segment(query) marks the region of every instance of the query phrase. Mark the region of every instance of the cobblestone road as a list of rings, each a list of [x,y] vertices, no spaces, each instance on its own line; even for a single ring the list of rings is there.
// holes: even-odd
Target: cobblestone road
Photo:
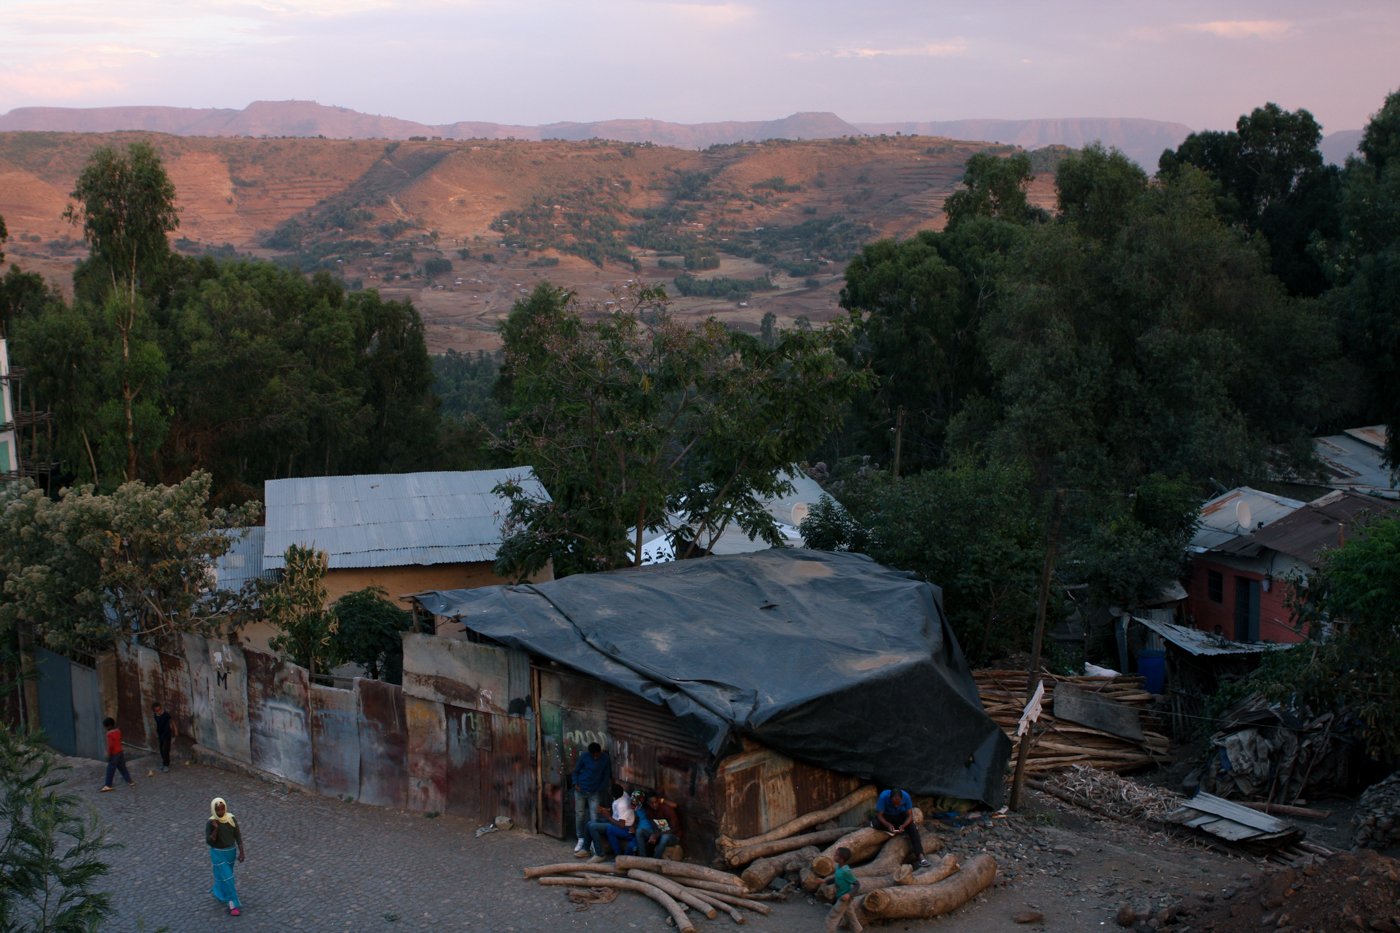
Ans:
[[[99,793],[104,764],[72,758],[68,787],[90,803],[121,849],[115,853],[104,888],[113,894],[117,915],[103,930],[184,933],[210,930],[281,931],[571,931],[668,930],[664,912],[650,901],[626,892],[613,902],[576,912],[561,890],[522,880],[522,867],[570,859],[569,844],[518,830],[475,836],[477,825],[458,818],[371,807],[291,790],[247,776],[198,765],[174,765],[169,773],[152,773],[159,759],[133,751],[129,760],[135,787],[126,787],[118,777],[114,792]],[[211,872],[202,833],[211,797],[224,796],[242,828],[249,858],[236,871],[243,916],[230,918],[210,894]],[[787,933],[821,929],[825,908],[800,899],[776,906],[772,917],[752,917],[747,928],[759,933]],[[720,929],[701,920],[702,928]]]

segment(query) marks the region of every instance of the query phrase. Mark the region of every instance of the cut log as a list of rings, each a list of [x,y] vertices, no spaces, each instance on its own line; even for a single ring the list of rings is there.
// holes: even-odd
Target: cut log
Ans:
[[[677,900],[687,904],[705,915],[707,919],[715,919],[717,912],[714,906],[697,892],[689,890],[683,884],[655,873],[638,869],[632,869],[627,872],[627,877],[653,885]]]
[[[848,833],[835,841],[813,860],[812,870],[823,878],[830,877],[835,868],[834,852],[843,846],[851,851],[851,865],[855,866],[871,859],[892,838],[885,830],[865,827]],[[914,821],[917,823],[922,821],[922,813],[916,807],[914,811]]]
[[[758,859],[749,864],[740,877],[748,891],[758,891],[764,889],[777,877],[790,871],[795,871],[809,864],[820,851],[816,846],[808,846],[794,851]]]
[[[753,845],[731,850],[723,858],[732,867],[740,867],[750,863],[759,858],[768,857],[810,846],[823,846],[849,833],[851,829],[838,827]]]
[[[722,835],[715,842],[722,851],[753,846],[797,835],[808,829],[837,818],[877,797],[879,792],[872,786],[864,786],[829,806],[797,817],[767,832],[746,839],[734,840]]]
[[[900,883],[898,879],[911,875],[909,867],[902,865],[897,873],[859,877],[859,894],[894,886]],[[833,903],[835,896],[835,884],[822,884],[815,895],[825,903]]]
[[[695,896],[699,897],[708,902],[717,910],[728,914],[736,925],[746,925],[746,919],[738,909],[720,900],[720,896],[715,894],[702,892],[695,892]]]
[[[896,879],[898,885],[924,885],[938,882],[950,876],[959,870],[959,862],[956,856],[950,853],[944,857],[930,868],[920,872],[911,872],[905,877]]]
[[[705,896],[723,903],[740,907],[765,916],[772,913],[772,908],[753,899],[757,895],[738,896],[722,892],[718,892],[705,888],[702,892]],[[693,882],[686,887],[694,887]]]
[[[614,873],[616,868],[610,863],[589,864],[585,861],[575,861],[568,863],[558,863],[540,866],[528,867],[524,869],[524,877],[528,879],[557,874],[570,874],[587,871],[603,873]]]
[[[740,878],[733,874],[704,866],[668,860],[623,855],[617,857],[614,863],[619,872],[627,872],[633,869],[655,872],[671,878],[695,878],[729,886],[741,897],[746,891]]]
[[[678,933],[695,933],[695,928],[678,902],[663,891],[649,884],[628,878],[622,878],[603,875],[589,876],[549,876],[539,878],[539,883],[543,885],[598,887],[612,887],[635,891],[655,901],[666,909],[675,925]]]
[[[980,854],[968,860],[964,867],[949,877],[931,884],[896,886],[874,890],[861,898],[858,917],[862,924],[868,920],[911,919],[931,918],[945,914],[965,904],[995,881],[997,864],[990,854]]]

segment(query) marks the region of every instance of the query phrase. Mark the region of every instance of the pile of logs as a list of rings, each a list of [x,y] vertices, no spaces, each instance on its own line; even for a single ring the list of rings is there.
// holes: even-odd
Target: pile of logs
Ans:
[[[797,885],[817,899],[832,903],[835,891],[826,881],[833,875],[838,848],[851,850],[851,866],[861,885],[854,909],[859,920],[928,918],[944,914],[966,903],[996,880],[996,865],[990,855],[979,855],[962,864],[950,854],[918,872],[909,864],[913,856],[908,837],[872,828],[821,827],[875,801],[876,789],[866,786],[824,809],[800,817],[759,836],[738,840],[722,837],[718,841],[721,868],[622,855],[610,863],[562,863],[526,868],[524,877],[548,884],[603,893],[611,888],[638,892],[662,905],[680,933],[693,933],[692,912],[711,920],[725,913],[737,924],[745,923],[744,911],[767,915],[772,909],[765,901],[785,898]],[[925,853],[937,853],[942,847],[942,839],[920,823],[920,834]],[[779,879],[791,879],[781,890],[772,890]]]
[[[1138,675],[1122,675],[1112,678],[1043,674],[1045,694],[1025,770],[1030,774],[1052,772],[1078,764],[1116,772],[1139,770],[1169,761],[1169,738],[1160,731],[1161,723],[1148,709],[1155,697],[1143,688],[1143,678]],[[1142,739],[1128,738],[1054,716],[1054,687],[1065,683],[1137,712],[1141,718]],[[1017,726],[1027,702],[1025,671],[982,670],[973,672],[981,700],[989,715],[1016,744]],[[1015,761],[1019,750],[1013,747],[1011,759]]]

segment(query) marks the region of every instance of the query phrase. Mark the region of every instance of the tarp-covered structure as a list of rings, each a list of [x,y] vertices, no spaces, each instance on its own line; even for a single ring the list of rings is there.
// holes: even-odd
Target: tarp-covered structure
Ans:
[[[425,611],[458,620],[470,633],[556,662],[668,708],[718,758],[737,750],[743,736],[808,763],[923,794],[946,795],[1000,805],[1010,741],[983,711],[971,673],[944,614],[940,589],[860,555],[796,549],[776,549],[748,554],[711,557],[534,584],[422,593],[414,598]]]

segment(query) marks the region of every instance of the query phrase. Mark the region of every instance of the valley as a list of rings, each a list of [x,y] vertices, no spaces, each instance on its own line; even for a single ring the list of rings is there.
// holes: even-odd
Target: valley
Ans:
[[[966,160],[977,151],[1012,153],[1016,147],[935,137],[895,135],[717,145],[697,151],[648,144],[599,140],[573,141],[191,137],[156,134],[0,132],[0,212],[9,227],[8,259],[66,289],[73,261],[84,254],[78,230],[61,218],[76,176],[93,149],[147,139],[156,147],[176,188],[180,221],[175,247],[184,254],[243,255],[286,263],[308,273],[325,270],[353,287],[376,288],[387,298],[412,301],[424,319],[430,351],[480,351],[498,347],[497,322],[541,280],[574,291],[586,305],[605,311],[630,284],[666,285],[678,314],[717,317],[737,328],[756,331],[768,313],[779,327],[804,319],[818,324],[844,313],[837,305],[845,264],[865,242],[942,226],[942,201],[958,186]],[[1052,165],[1061,148],[1034,152],[1033,203],[1053,207]]]

